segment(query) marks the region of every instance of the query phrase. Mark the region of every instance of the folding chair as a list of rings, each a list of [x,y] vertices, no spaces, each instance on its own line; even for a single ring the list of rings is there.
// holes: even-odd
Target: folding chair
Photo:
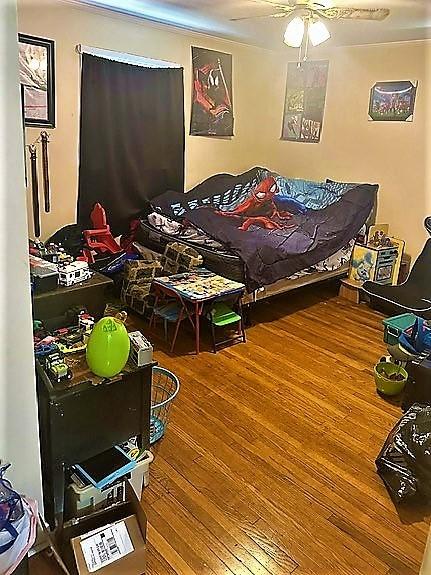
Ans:
[[[211,329],[213,349],[214,353],[216,353],[218,348],[224,347],[227,343],[236,343],[240,342],[245,343],[246,339],[244,324],[242,313],[241,299],[239,299],[237,304],[238,312],[236,312],[227,304],[225,299],[213,301],[209,310],[206,315],[210,323]],[[217,341],[216,336],[216,328],[225,328],[232,325],[237,323],[237,331],[234,336],[222,341]]]
[[[175,324],[174,333],[169,352],[173,352],[179,330],[180,325],[184,319],[188,319],[195,330],[195,326],[186,304],[179,293],[164,286],[163,288],[153,284],[153,288],[155,292],[155,298],[153,311],[149,323],[150,327],[154,326],[157,317],[163,320],[164,326],[165,340],[168,341],[168,323]]]

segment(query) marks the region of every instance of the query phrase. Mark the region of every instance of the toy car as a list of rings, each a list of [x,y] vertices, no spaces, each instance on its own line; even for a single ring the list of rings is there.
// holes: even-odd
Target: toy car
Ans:
[[[65,362],[61,353],[57,352],[56,353],[52,353],[45,358],[45,368],[49,376],[52,376],[55,381],[59,383],[61,381],[65,379],[71,379],[72,375],[72,372]]]
[[[78,318],[78,326],[85,331],[85,333],[89,334],[93,328],[95,323],[95,321],[94,317],[87,313],[83,311],[79,313]]]
[[[65,286],[71,286],[78,283],[85,281],[91,277],[92,273],[89,269],[87,262],[80,261],[76,261],[72,263],[64,266],[60,265],[58,269],[59,275],[58,284]]]
[[[44,357],[54,352],[58,351],[58,347],[56,343],[52,342],[48,343],[40,343],[36,345],[35,346],[34,350],[35,356],[39,358]]]

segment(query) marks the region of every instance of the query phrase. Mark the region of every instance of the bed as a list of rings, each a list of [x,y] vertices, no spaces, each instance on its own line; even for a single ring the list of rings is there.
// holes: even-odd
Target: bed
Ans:
[[[246,283],[248,302],[326,279],[343,276],[347,271],[353,244],[358,233],[374,221],[378,185],[345,183],[331,181],[317,182],[287,178],[263,168],[257,167],[239,175],[219,174],[204,181],[186,194],[167,192],[152,200],[153,211],[140,224],[136,237],[137,241],[156,251],[163,251],[165,245],[172,241],[180,241],[195,248],[203,256],[206,268],[226,277]]]

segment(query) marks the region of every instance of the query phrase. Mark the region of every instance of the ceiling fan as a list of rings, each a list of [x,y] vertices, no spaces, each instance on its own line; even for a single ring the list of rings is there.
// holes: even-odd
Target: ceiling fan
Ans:
[[[362,8],[340,7],[329,7],[321,0],[287,0],[287,4],[273,0],[253,0],[274,7],[275,11],[270,14],[237,18],[231,18],[232,22],[262,17],[281,18],[290,17],[284,36],[284,41],[288,46],[300,48],[300,59],[306,60],[308,49],[308,40],[316,47],[330,38],[330,34],[323,20],[358,20],[381,21],[389,16],[391,10],[384,8]]]

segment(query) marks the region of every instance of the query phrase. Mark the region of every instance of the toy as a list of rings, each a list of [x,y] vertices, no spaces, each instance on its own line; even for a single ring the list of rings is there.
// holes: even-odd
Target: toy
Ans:
[[[59,266],[59,275],[58,284],[68,287],[84,281],[90,278],[92,274],[88,267],[88,263],[83,261],[77,261],[70,264],[63,266]]]
[[[57,383],[65,379],[72,379],[72,372],[64,361],[63,356],[60,352],[55,352],[50,354],[45,357],[45,368],[48,374],[54,378]]]
[[[117,375],[124,367],[128,359],[130,348],[130,342],[128,334],[123,322],[125,321],[127,315],[123,313],[113,317],[104,317],[96,323],[92,331],[87,344],[86,356],[88,365],[92,372],[96,375],[107,378]]]
[[[56,343],[52,342],[53,343],[45,343],[41,342],[41,343],[35,345],[35,349],[34,350],[35,356],[39,358],[44,357],[54,352],[58,351],[58,347]]]
[[[395,273],[399,270],[397,263],[399,259],[398,247],[374,248],[367,246],[356,244],[353,251],[349,273],[349,279],[357,285],[361,285],[366,281],[370,280],[382,284],[389,284],[396,283]]]
[[[153,348],[151,344],[144,336],[140,331],[135,331],[128,334],[130,339],[131,345],[130,354],[132,359],[137,366],[140,367],[149,363],[152,361],[153,353]]]
[[[35,293],[39,293],[52,290],[57,287],[58,279],[58,270],[57,265],[30,254],[29,257],[31,279],[33,284]]]
[[[93,208],[90,217],[94,228],[84,231],[83,233],[86,245],[83,249],[83,256],[85,260],[90,263],[94,263],[95,261],[93,254],[94,251],[99,254],[117,254],[123,250],[121,248],[112,235],[107,220],[105,211],[101,204],[96,203]]]
[[[84,311],[81,311],[78,315],[78,324],[79,328],[83,329],[85,334],[89,335],[94,327],[95,321],[94,317]]]
[[[65,355],[73,353],[77,353],[85,350],[86,348],[86,342],[81,338],[78,342],[70,344],[59,342],[57,344],[58,349]]]
[[[54,243],[44,243],[40,241],[29,240],[29,254],[38,257],[55,264],[64,263],[71,263],[73,260],[71,256],[65,252],[64,248]]]

